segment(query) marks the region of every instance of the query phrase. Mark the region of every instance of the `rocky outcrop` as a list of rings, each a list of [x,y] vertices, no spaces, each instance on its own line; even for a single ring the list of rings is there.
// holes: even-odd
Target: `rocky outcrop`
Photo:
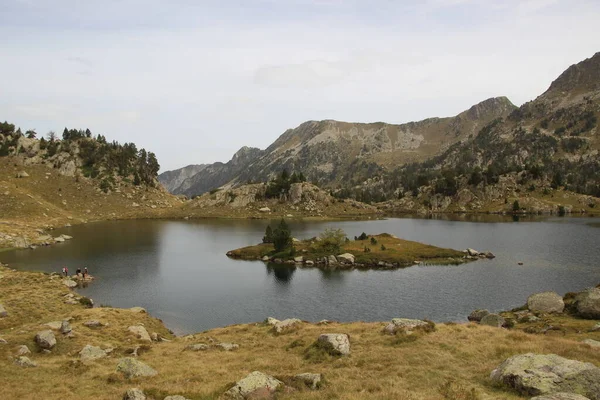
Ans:
[[[290,319],[286,319],[281,321],[267,321],[270,322],[273,326],[273,331],[278,334],[285,333],[283,332],[292,330],[302,323],[303,322],[299,319],[294,318]]]
[[[145,377],[150,377],[154,376],[159,373],[151,367],[144,363],[140,361],[133,358],[122,358],[119,362],[117,366],[116,371],[122,373],[126,378]]]
[[[400,331],[407,333],[412,333],[412,330],[419,327],[423,327],[429,324],[425,321],[415,319],[397,318],[393,318],[389,324],[384,327],[383,331],[385,333],[393,335]]]
[[[158,175],[158,180],[170,193],[179,194],[181,190],[180,187],[185,180],[189,179],[202,170],[208,166],[207,164],[202,164],[198,165],[189,165],[185,167],[174,170],[164,172]]]
[[[529,310],[533,312],[552,313],[562,313],[564,309],[565,305],[562,297],[554,292],[541,292],[543,293],[532,294],[527,300],[527,305]]]
[[[262,372],[254,371],[236,383],[234,386],[224,393],[224,397],[233,400],[242,400],[247,399],[254,394],[256,394],[258,398],[264,398],[275,392],[278,388],[283,387],[284,383]],[[264,397],[258,397],[258,395],[266,396]]]
[[[488,310],[484,309],[477,309],[470,313],[471,314],[467,317],[469,321],[478,322],[480,322],[482,318],[491,313]]]
[[[530,400],[589,400],[588,398],[580,395],[571,393],[560,392],[558,393],[553,393],[551,394],[532,397]]]
[[[578,315],[584,318],[593,319],[600,319],[600,288],[590,288],[578,294],[575,299],[576,309]]]
[[[487,314],[480,320],[480,324],[499,328],[503,326],[506,322],[504,318],[501,316],[497,314]]]
[[[149,334],[145,328],[145,327],[144,327],[140,325],[136,326],[129,326],[128,331],[132,333],[140,340],[144,341],[151,342],[152,340]]]
[[[592,364],[568,359],[552,354],[544,355],[529,353],[514,356],[506,360],[493,371],[490,376],[492,380],[509,386],[523,394],[540,395],[561,392],[574,393],[586,396],[592,400],[600,400],[600,369]]]
[[[54,333],[50,330],[43,330],[45,331],[38,332],[35,337],[35,342],[37,343],[40,348],[49,350],[53,348],[56,344],[56,339]]]
[[[350,354],[350,340],[348,334],[335,333],[330,334],[321,334],[318,338],[317,342],[317,346],[332,355],[339,356],[345,356]]]

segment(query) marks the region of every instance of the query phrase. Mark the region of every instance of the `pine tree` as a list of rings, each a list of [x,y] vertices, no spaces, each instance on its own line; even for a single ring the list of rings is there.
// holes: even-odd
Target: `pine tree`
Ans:
[[[281,252],[287,249],[292,247],[292,238],[291,233],[287,224],[284,219],[281,219],[279,225],[274,229],[273,234],[273,241],[274,247],[276,252]]]
[[[263,239],[262,238],[263,243],[273,243],[273,231],[270,225],[267,225]]]

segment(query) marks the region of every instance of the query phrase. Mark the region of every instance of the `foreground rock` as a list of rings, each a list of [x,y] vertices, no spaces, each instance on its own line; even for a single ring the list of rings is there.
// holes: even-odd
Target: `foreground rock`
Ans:
[[[35,340],[39,347],[43,349],[47,349],[48,350],[53,348],[56,344],[56,339],[53,332],[50,330],[43,330],[45,331],[38,332],[35,337]]]
[[[600,319],[600,288],[591,288],[579,293],[576,297],[576,306],[578,315],[584,318],[591,319]]]
[[[77,287],[77,282],[71,279],[66,279],[62,281],[64,285],[68,287],[69,288],[73,288]]]
[[[239,348],[239,345],[234,343],[230,343],[224,342],[223,343],[219,343],[215,346],[225,351],[231,351],[235,350]]]
[[[480,322],[483,317],[490,314],[490,312],[486,309],[478,309],[471,312],[472,313],[468,316],[468,320],[471,321],[476,322]]]
[[[124,396],[123,395],[123,400],[146,400],[147,398],[142,390],[141,390],[137,388],[131,388],[133,389],[128,389]]]
[[[224,397],[236,400],[243,400],[254,394],[257,395],[261,395],[266,397],[274,393],[277,389],[283,385],[283,383],[273,377],[258,371],[254,371],[238,382],[230,389],[224,393]]]
[[[554,354],[542,355],[529,353],[511,357],[505,361],[496,369],[492,372],[490,377],[493,381],[503,383],[523,394],[538,395],[564,392],[581,394],[592,400],[600,400],[600,369],[592,364],[564,358]]]
[[[31,353],[30,349],[25,345],[21,345],[17,347],[16,355],[19,356],[23,356]]]
[[[95,320],[90,320],[83,323],[84,326],[91,328],[103,327],[105,325],[99,321]]]
[[[384,328],[384,332],[393,335],[400,331],[408,333],[412,333],[412,330],[418,327],[426,326],[429,324],[425,321],[414,319],[399,318],[395,318]]]
[[[209,349],[209,346],[206,344],[201,343],[197,344],[193,344],[186,346],[187,351],[188,350],[195,351],[204,351]]]
[[[589,400],[588,398],[580,395],[571,393],[559,392],[560,393],[556,393],[545,395],[537,396],[530,399],[531,400]]]
[[[88,344],[79,352],[80,360],[85,363],[91,361],[98,359],[103,358],[107,356],[106,352],[99,347],[93,346]]]
[[[37,363],[34,362],[27,357],[23,356],[21,356],[14,360],[14,362],[15,364],[21,367],[37,367]]]
[[[282,321],[278,321],[274,323],[273,328],[274,332],[279,334],[292,329],[303,322],[299,319],[293,318],[291,319],[286,319]]]
[[[183,397],[185,396],[177,395],[172,395],[164,398],[163,400],[188,400],[190,399]]]
[[[8,316],[8,312],[6,310],[3,306],[4,305],[0,304],[0,318],[3,318]]]
[[[348,253],[344,253],[337,256],[337,261],[341,263],[350,264],[354,264],[355,260],[355,256],[352,254]]]
[[[585,344],[586,344],[594,348],[596,348],[600,349],[600,341],[598,341],[591,339],[586,339],[581,342]]]
[[[139,340],[151,342],[152,340],[149,334],[145,328],[145,327],[144,327],[140,325],[136,326],[129,326],[128,331],[134,334]]]
[[[154,376],[158,374],[158,372],[146,364],[133,358],[122,358],[119,362],[116,369],[117,372],[121,372],[126,378],[143,377],[150,377]]]
[[[554,292],[544,292],[530,295],[527,302],[528,309],[533,312],[552,313],[562,313],[564,309],[565,305],[562,297]]]
[[[295,377],[293,378],[298,381],[303,383],[304,385],[313,390],[317,390],[320,386],[322,381],[322,376],[321,374],[311,373],[304,373],[293,376]]]
[[[481,319],[480,324],[485,325],[501,328],[505,323],[505,319],[501,316],[497,314],[490,314],[486,315]]]
[[[348,334],[332,333],[334,334],[324,334],[320,335],[317,341],[318,346],[332,355],[340,355],[344,356],[350,354],[350,343]]]

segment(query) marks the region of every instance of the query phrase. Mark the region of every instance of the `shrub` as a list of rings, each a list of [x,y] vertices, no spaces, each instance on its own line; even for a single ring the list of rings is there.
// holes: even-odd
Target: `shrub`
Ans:
[[[377,241],[375,237],[371,237],[370,242],[372,245],[376,245],[377,243]]]
[[[365,240],[369,237],[368,236],[365,232],[362,232],[360,236],[359,235],[357,239],[360,240]]]
[[[342,244],[345,243],[346,235],[342,229],[338,229],[328,228],[323,232],[319,235],[320,241],[319,245],[324,251],[336,254],[340,254]]]
[[[518,201],[519,200],[515,200],[513,203],[513,212],[516,212],[520,210],[520,205]]]

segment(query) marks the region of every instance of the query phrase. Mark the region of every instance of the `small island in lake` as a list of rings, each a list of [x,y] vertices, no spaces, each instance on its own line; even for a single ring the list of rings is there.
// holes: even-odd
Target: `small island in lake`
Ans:
[[[327,229],[317,237],[305,240],[293,239],[286,222],[282,220],[274,230],[268,225],[262,243],[233,250],[226,253],[229,258],[291,264],[322,267],[385,269],[405,267],[422,263],[444,265],[465,263],[480,258],[494,258],[493,254],[488,252],[482,253],[469,249],[464,251],[442,248],[417,242],[401,239],[393,235],[386,233],[375,235],[368,235],[363,233],[351,241],[341,229]]]

